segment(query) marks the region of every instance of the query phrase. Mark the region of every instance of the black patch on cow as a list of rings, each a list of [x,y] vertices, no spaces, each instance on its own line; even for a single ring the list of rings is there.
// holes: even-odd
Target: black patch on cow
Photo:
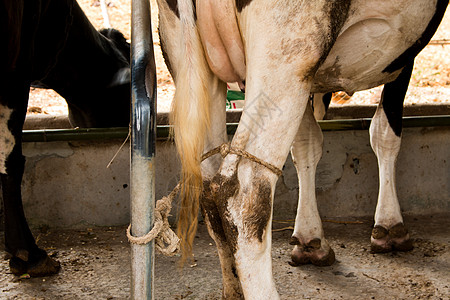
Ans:
[[[220,189],[220,196],[215,197],[216,202],[219,207],[222,218],[222,225],[227,238],[227,242],[229,245],[232,253],[236,253],[237,249],[237,240],[239,233],[236,224],[230,219],[228,210],[227,206],[229,198],[233,197],[239,190],[239,183],[237,179],[237,173],[228,180],[224,181]]]
[[[317,25],[320,30],[316,39],[317,46],[322,52],[318,62],[306,72],[305,77],[313,77],[327,57],[337,38],[346,20],[347,20],[351,4],[351,0],[334,0],[325,2],[323,9],[324,11],[324,20],[316,20]],[[329,21],[328,25],[323,22]]]
[[[123,34],[119,31],[113,28],[104,28],[106,29],[102,29],[98,32],[100,33],[107,38],[114,44],[113,51],[118,50],[121,55],[123,55],[124,60],[128,62],[130,61],[131,49],[130,45],[126,40]]]
[[[395,134],[399,137],[401,136],[402,126],[403,102],[406,94],[414,64],[414,61],[410,61],[410,63],[406,65],[398,77],[392,82],[385,84],[382,92],[381,101],[383,109],[388,120],[390,126],[393,130]]]
[[[384,72],[391,73],[396,71],[408,64],[411,60],[415,58],[420,51],[427,45],[436,31],[443,17],[449,2],[448,0],[438,0],[436,6],[436,10],[434,15],[430,21],[427,27],[420,38],[409,48],[392,62],[382,71]]]
[[[200,202],[201,210],[204,218],[208,220],[208,225],[214,233],[216,239],[220,243],[225,246],[227,244],[226,239],[225,233],[223,229],[222,223],[222,219],[214,199],[215,195],[211,190],[211,181],[205,180],[203,183],[203,193]]]
[[[209,182],[207,181],[204,182],[204,192],[200,203],[204,214],[208,216],[211,228],[221,243],[225,246],[230,247],[231,252],[235,253],[236,251],[238,231],[236,225],[230,221],[227,217],[229,215],[227,206],[229,198],[233,197],[239,190],[239,183],[237,179],[237,173],[228,178],[218,174]]]
[[[178,5],[178,0],[166,0],[166,2],[171,10],[173,11],[176,16],[180,19],[180,15]],[[196,0],[193,0],[193,4],[194,14],[195,20],[196,18]]]
[[[332,93],[327,93],[323,95],[322,100],[324,104],[325,108],[325,111],[327,111],[329,107],[332,97]]]
[[[73,37],[72,28],[74,17],[74,10],[77,17],[84,16],[82,10],[78,6],[77,1],[49,1],[50,4],[40,17],[39,25],[36,32],[36,40],[34,46],[34,56],[33,77],[38,79],[42,82],[44,82],[57,65],[65,64],[65,60],[61,58],[64,54],[68,40]],[[76,13],[81,11],[80,16]],[[47,32],[52,32],[51,36]]]
[[[211,228],[218,237],[229,246],[232,253],[236,253],[237,247],[238,229],[231,218],[228,209],[230,198],[235,197],[240,188],[237,173],[229,178],[219,174],[214,177],[208,187],[205,186],[205,191],[202,203],[203,211],[207,214],[210,221]],[[239,199],[234,199],[234,201],[244,201],[242,208],[242,218],[246,234],[248,238],[256,238],[259,242],[263,242],[263,237],[271,216],[272,206],[272,195],[270,182],[266,179],[254,179],[251,189],[242,191],[239,195]]]
[[[330,20],[329,28],[329,32],[328,32],[324,42],[325,42],[322,55],[319,61],[318,66],[320,66],[327,57],[339,34],[343,25],[347,19],[349,11],[351,4],[351,0],[335,0],[326,2],[324,9],[328,20]]]
[[[245,198],[247,198],[242,200],[245,201],[244,208],[245,212],[243,216],[243,221],[250,237],[256,237],[262,244],[264,233],[270,220],[272,208],[272,195],[270,182],[266,179],[254,179],[252,187],[253,191],[249,194],[243,193]]]
[[[178,6],[178,1],[176,0],[166,0],[166,2],[171,10],[173,11],[178,18],[180,18],[180,16]]]
[[[236,7],[239,13],[244,9],[242,8],[244,8],[251,3],[252,0],[236,0]]]
[[[232,266],[232,273],[235,278],[239,278],[238,277],[237,271],[235,266]]]
[[[0,70],[5,70],[9,71],[14,69],[20,50],[20,46],[22,23],[24,5],[23,1],[17,0],[12,1],[0,1],[0,35],[3,40],[2,44],[0,47]]]
[[[59,264],[48,257],[44,250],[38,248],[28,226],[23,209],[21,194],[21,185],[25,161],[22,151],[22,128],[25,118],[31,81],[39,82],[44,86],[52,88],[65,98],[69,104],[77,107],[85,115],[97,121],[94,126],[114,127],[123,126],[129,123],[129,107],[130,83],[120,86],[122,92],[118,93],[116,87],[109,88],[109,83],[119,69],[129,68],[129,64],[125,58],[116,56],[110,41],[96,31],[75,0],[0,0],[0,35],[2,39],[0,43],[0,77],[2,84],[0,91],[0,103],[14,110],[8,122],[8,127],[15,139],[15,144],[5,163],[7,174],[0,174],[5,214],[5,250],[15,256],[10,259],[10,269],[13,274],[29,273],[32,277],[55,274],[59,269]],[[15,40],[10,40],[11,35],[15,35]],[[5,59],[13,60],[4,64]]]

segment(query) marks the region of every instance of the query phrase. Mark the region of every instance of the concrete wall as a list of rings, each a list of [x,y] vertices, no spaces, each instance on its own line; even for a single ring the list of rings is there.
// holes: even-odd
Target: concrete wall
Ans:
[[[316,190],[321,217],[354,216],[373,215],[376,207],[378,188],[378,168],[376,158],[370,146],[368,131],[334,131],[324,133],[324,149],[323,156],[318,166],[316,177]],[[402,211],[406,213],[420,214],[450,211],[450,128],[408,128],[404,130],[402,144],[397,166],[397,182],[398,194]],[[283,177],[279,179],[275,202],[275,208],[281,212],[290,215],[295,215],[298,187],[294,168],[289,160],[286,165]]]
[[[129,220],[129,154],[128,145],[121,151],[109,169],[105,168],[123,141],[115,140],[104,142],[68,142],[24,143],[24,154],[27,159],[23,183],[23,195],[25,211],[30,224],[34,226],[47,225],[51,227],[73,227],[89,225],[109,226],[127,224]],[[324,153],[317,172],[317,192],[319,207],[322,217],[329,218],[335,217],[372,215],[376,205],[378,185],[377,161],[370,147],[368,132],[364,131],[336,131],[324,133]],[[397,173],[398,192],[403,212],[418,214],[450,211],[450,127],[437,127],[435,128],[405,128]],[[168,142],[159,141],[157,145],[156,170],[156,189],[157,199],[167,194],[175,185],[178,179],[179,166],[174,146]],[[295,215],[298,193],[297,175],[289,157],[283,175],[278,181],[275,200],[274,213],[276,219],[292,219]]]

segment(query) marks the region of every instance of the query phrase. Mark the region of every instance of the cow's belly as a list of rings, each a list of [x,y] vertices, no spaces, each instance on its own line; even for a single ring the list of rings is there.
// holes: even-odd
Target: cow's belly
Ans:
[[[359,0],[353,2],[349,17],[328,56],[315,75],[312,92],[326,92],[342,90],[350,93],[360,90],[371,88],[394,80],[398,75],[399,71],[392,73],[382,72],[386,67],[417,41],[425,30],[434,14],[437,0],[387,1],[375,1]]]

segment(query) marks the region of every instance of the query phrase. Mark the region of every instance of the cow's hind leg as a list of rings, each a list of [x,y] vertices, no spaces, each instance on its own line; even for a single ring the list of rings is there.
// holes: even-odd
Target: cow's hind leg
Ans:
[[[371,248],[372,252],[388,252],[392,250],[408,251],[413,248],[408,232],[404,225],[398,200],[396,190],[395,179],[396,161],[400,149],[401,139],[403,102],[407,89],[413,66],[413,62],[403,68],[403,70],[397,79],[393,82],[386,84],[384,88],[381,101],[371,123],[370,129],[371,145],[378,159],[379,173],[379,188],[378,201],[375,216],[375,225],[372,232],[371,241]]]
[[[327,266],[332,264],[335,260],[335,254],[324,237],[321,221],[317,207],[315,192],[315,179],[316,167],[322,155],[323,136],[320,128],[315,119],[310,105],[308,105],[305,111],[303,118],[296,136],[292,145],[291,152],[294,164],[297,170],[299,182],[299,201],[298,205],[294,231],[289,244],[294,245],[291,257],[293,265],[307,264],[311,263],[320,266]]]
[[[204,183],[204,190],[201,202],[202,214],[207,225],[209,234],[216,244],[221,265],[223,290],[222,291],[222,299],[243,299],[243,295],[242,290],[237,273],[235,261],[232,250],[226,236],[223,225],[221,212],[220,197],[218,197],[217,183],[207,180]]]
[[[209,158],[202,163],[203,186],[204,188],[200,203],[201,210],[211,238],[215,241],[221,265],[223,289],[222,294],[222,299],[239,299],[243,298],[241,286],[237,275],[234,257],[229,244],[225,235],[222,223],[222,218],[219,212],[221,205],[214,183],[212,186],[212,180],[218,169],[222,160],[221,155],[216,155]],[[226,98],[226,84],[222,82],[216,77],[211,75],[208,82],[210,96],[212,100],[210,103],[211,107],[210,111],[211,117],[211,134],[206,138],[205,153],[227,142],[225,102]]]
[[[44,276],[57,273],[60,268],[60,264],[49,257],[44,250],[38,248],[32,235],[26,220],[23,209],[21,194],[21,183],[24,170],[25,160],[22,154],[22,128],[25,117],[29,90],[29,85],[24,83],[26,81],[16,78],[16,74],[9,77],[10,82],[6,84],[6,88],[1,91],[0,98],[0,174],[3,194],[5,231],[5,250],[13,256],[10,260],[10,269],[13,274],[20,275],[26,273],[33,277],[38,276]]]
[[[272,274],[271,249],[271,229],[272,203],[274,179],[260,174],[268,174],[266,169],[247,160],[243,161],[235,157],[229,157],[234,160],[226,169],[232,173],[222,171],[213,178],[210,187],[216,203],[217,212],[220,217],[214,221],[220,223],[218,232],[222,231],[221,236],[225,237],[222,243],[227,245],[227,253],[232,255],[231,272],[240,283],[243,296],[247,299],[279,299]],[[235,163],[239,164],[238,169]]]
[[[310,82],[297,80],[294,84],[287,84],[281,86],[283,79],[278,73],[285,73],[288,67],[284,66],[277,69],[262,67],[256,70],[274,76],[262,76],[248,82],[246,88],[246,104],[237,130],[231,144],[231,149],[238,151],[244,151],[247,155],[239,156],[233,152],[227,155],[221,166],[219,172],[213,179],[211,183],[211,192],[214,197],[225,237],[235,261],[236,272],[242,287],[243,294],[246,299],[279,299],[272,273],[271,248],[271,229],[273,197],[279,169],[284,164],[308,100]],[[269,80],[274,77],[280,80]]]
[[[246,299],[279,299],[272,273],[271,247],[272,237],[271,231],[273,199],[276,182],[301,123],[308,102],[313,76],[323,59],[331,48],[348,11],[349,3],[318,1],[291,1],[279,2],[253,1],[243,10],[240,21],[245,38],[247,71],[245,107],[231,145],[232,149],[243,151],[249,155],[238,156],[231,152],[224,160],[219,172],[213,181],[220,197],[222,222],[225,234],[235,257],[237,273]]]

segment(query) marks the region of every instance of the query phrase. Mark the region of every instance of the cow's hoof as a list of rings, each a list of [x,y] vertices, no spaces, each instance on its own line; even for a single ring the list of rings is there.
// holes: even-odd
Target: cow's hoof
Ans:
[[[403,223],[399,223],[388,229],[387,229],[379,225],[375,226],[372,231],[371,242],[371,253],[384,253],[389,252],[394,250],[401,251],[409,251],[413,249],[413,245],[408,232]]]
[[[299,239],[292,235],[290,242],[290,244],[295,246],[291,254],[291,259],[290,266],[297,266],[307,264],[312,264],[318,266],[328,266],[332,265],[335,261],[335,254],[331,247],[329,247],[327,243],[324,248],[321,242],[321,240],[317,238],[310,241],[304,244],[299,241]]]
[[[29,273],[30,277],[36,277],[49,276],[58,273],[61,267],[59,262],[49,257],[45,251],[41,250],[38,255],[35,259],[30,259],[26,261],[16,256],[12,257],[9,262],[10,268],[11,273],[18,276]]]

